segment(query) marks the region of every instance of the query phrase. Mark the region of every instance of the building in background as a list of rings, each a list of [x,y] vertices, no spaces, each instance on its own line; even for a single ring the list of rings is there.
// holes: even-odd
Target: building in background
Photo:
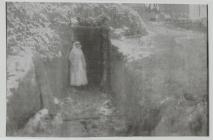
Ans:
[[[199,20],[205,18],[207,18],[207,5],[189,5],[188,4],[189,8],[188,18],[192,20]]]
[[[169,16],[171,19],[178,20],[184,20],[182,19],[193,21],[191,22],[197,21],[201,21],[207,19],[207,5],[195,5],[179,4],[172,4],[174,5],[166,4],[159,4],[159,11],[168,18]]]

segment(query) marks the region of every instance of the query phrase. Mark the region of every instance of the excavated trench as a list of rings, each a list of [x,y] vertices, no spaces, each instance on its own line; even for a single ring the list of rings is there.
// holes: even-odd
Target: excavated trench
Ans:
[[[183,81],[188,75],[197,79],[207,72],[203,70],[204,65],[200,66],[192,63],[195,57],[200,63],[207,60],[203,57],[197,57],[195,55],[206,56],[205,51],[201,50],[202,43],[191,41],[184,37],[185,42],[178,45],[174,42],[179,36],[179,32],[167,29],[173,36],[168,37],[168,33],[162,33],[165,29],[157,31],[156,29],[162,29],[154,26],[155,34],[151,39],[158,48],[146,48],[150,51],[156,54],[138,61],[134,61],[128,66],[123,55],[110,42],[110,36],[100,28],[87,28],[77,27],[70,30],[70,28],[61,27],[59,34],[65,43],[62,45],[61,56],[50,59],[45,59],[37,57],[34,60],[34,66],[20,83],[19,87],[13,97],[7,105],[7,114],[9,117],[7,124],[7,136],[61,136],[65,137],[80,136],[139,136],[162,135],[206,135],[207,121],[204,114],[206,113],[206,105],[205,100],[197,105],[193,105],[194,101],[189,101],[183,98],[181,90],[190,91],[189,89],[193,89],[194,93],[198,94],[199,98],[204,97],[199,93],[206,93],[205,77],[203,77],[203,88],[199,92],[196,87],[192,88],[187,87],[188,82]],[[69,85],[69,65],[68,56],[71,45],[74,40],[79,40],[82,44],[83,51],[87,60],[89,85],[86,89],[73,90]],[[194,73],[190,74],[182,71],[180,62],[187,62],[188,66],[186,65],[188,69],[193,69]],[[188,52],[193,50],[194,56],[188,56]],[[188,116],[195,116],[190,121]],[[43,108],[49,110],[48,115],[46,112]],[[194,84],[189,86],[197,85],[198,79]],[[198,125],[193,122],[203,122]],[[121,42],[126,46],[125,40]],[[203,40],[202,36],[198,41]],[[191,114],[192,111],[197,114]],[[196,40],[196,36],[192,38]],[[175,51],[175,55],[171,56]]]
[[[127,69],[123,55],[117,50],[115,46],[112,47],[108,30],[106,28],[86,27],[77,26],[71,29],[63,29],[64,31],[61,36],[67,44],[64,44],[61,51],[63,55],[50,59],[46,59],[38,57],[35,57],[34,62],[34,73],[38,91],[37,92],[38,98],[34,98],[39,102],[31,106],[32,110],[26,112],[22,112],[22,116],[29,114],[34,114],[34,117],[25,118],[25,125],[20,126],[18,134],[10,133],[7,135],[34,136],[60,136],[64,137],[73,136],[120,136],[143,135],[150,135],[149,132],[137,133],[142,129],[138,127],[141,116],[137,114],[141,107],[137,104],[141,98],[131,96],[129,93],[135,92],[135,86],[130,87],[128,82],[134,83],[135,78],[133,73]],[[82,49],[85,55],[87,66],[87,72],[89,84],[86,89],[82,89],[74,90],[69,84],[69,62],[68,57],[72,42],[77,40],[80,41],[82,45]],[[38,114],[42,114],[38,109],[48,109],[48,116],[44,114],[40,116],[38,124],[48,124],[43,128],[37,128],[38,126],[34,126],[31,124]],[[16,119],[16,121],[23,119],[21,117]],[[36,106],[38,108],[33,110]],[[33,130],[30,133],[29,130]]]

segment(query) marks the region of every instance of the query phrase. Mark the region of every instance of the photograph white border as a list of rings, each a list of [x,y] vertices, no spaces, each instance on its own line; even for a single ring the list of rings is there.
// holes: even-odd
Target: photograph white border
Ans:
[[[97,140],[102,139],[130,139],[134,140],[136,139],[151,140],[149,139],[164,140],[171,139],[175,140],[179,140],[180,138],[184,140],[202,140],[213,139],[212,123],[211,119],[213,115],[212,105],[213,98],[212,93],[213,89],[212,82],[213,77],[212,73],[213,61],[212,63],[213,57],[213,47],[212,43],[213,39],[212,37],[213,25],[213,0],[0,0],[0,140],[2,139],[6,139],[10,140],[17,139],[23,140],[24,139],[32,139],[37,140],[46,139],[44,140],[51,139],[92,139],[90,140],[95,139]],[[183,137],[179,136],[171,137],[156,137],[158,136],[152,137],[118,137],[86,137],[82,138],[76,137],[77,138],[71,137],[64,138],[48,137],[43,138],[41,137],[36,137],[32,138],[26,137],[6,137],[6,6],[5,2],[71,2],[86,3],[84,2],[91,3],[151,3],[172,4],[208,4],[208,34],[209,40],[208,38],[209,44],[208,48],[209,52],[209,106],[209,136],[205,137]]]

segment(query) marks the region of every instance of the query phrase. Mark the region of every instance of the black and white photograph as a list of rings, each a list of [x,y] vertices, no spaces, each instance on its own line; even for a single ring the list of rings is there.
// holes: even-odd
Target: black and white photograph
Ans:
[[[6,137],[125,137],[194,136],[209,136],[209,57],[208,52],[209,48],[208,37],[208,4],[140,3],[128,3],[124,1],[108,3],[88,2],[30,2],[5,1],[6,19]]]

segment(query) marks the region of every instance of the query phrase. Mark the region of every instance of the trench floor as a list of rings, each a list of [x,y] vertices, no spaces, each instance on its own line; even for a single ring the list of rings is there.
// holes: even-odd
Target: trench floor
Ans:
[[[95,88],[79,89],[69,88],[67,91],[67,96],[64,98],[58,101],[60,108],[56,116],[52,117],[47,116],[43,115],[35,124],[26,125],[26,127],[16,135],[26,136],[58,137],[88,137],[109,136],[122,135],[126,129],[126,125],[124,119],[122,119],[122,115],[117,111],[112,103],[111,97],[109,94],[101,92],[99,89]]]

